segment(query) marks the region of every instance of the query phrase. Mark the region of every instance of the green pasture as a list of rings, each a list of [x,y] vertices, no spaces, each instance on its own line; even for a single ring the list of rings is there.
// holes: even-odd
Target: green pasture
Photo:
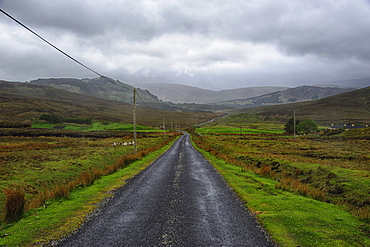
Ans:
[[[33,128],[42,128],[51,129],[58,128],[58,126],[63,126],[65,130],[89,131],[103,131],[107,130],[128,131],[133,131],[133,124],[128,123],[108,122],[103,122],[99,121],[101,122],[95,122],[91,125],[72,124],[68,123],[51,124],[49,123],[36,123],[31,126]],[[155,129],[151,127],[139,125],[136,125],[136,129],[139,131],[144,132],[154,132],[152,131],[159,132],[163,130],[161,130]]]
[[[197,128],[196,132],[202,134],[218,134],[216,133],[223,134],[279,134],[284,133],[283,126],[284,125],[278,124],[264,123],[261,122],[257,123],[213,123],[202,126]]]

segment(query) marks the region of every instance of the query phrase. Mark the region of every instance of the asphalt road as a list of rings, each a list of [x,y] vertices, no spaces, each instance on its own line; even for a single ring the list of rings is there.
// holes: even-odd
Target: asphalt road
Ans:
[[[258,225],[254,217],[250,215],[241,202],[213,167],[191,146],[188,135],[184,135],[164,154],[145,170],[117,191],[107,205],[96,215],[90,218],[76,233],[59,242],[59,246],[196,246],[273,246],[264,232]]]

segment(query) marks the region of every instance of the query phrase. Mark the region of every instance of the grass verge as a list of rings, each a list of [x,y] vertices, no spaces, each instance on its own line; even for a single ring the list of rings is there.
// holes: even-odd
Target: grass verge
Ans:
[[[112,174],[97,179],[92,186],[78,188],[72,191],[68,199],[61,199],[48,201],[44,206],[36,209],[30,210],[25,217],[15,223],[6,225],[0,232],[0,246],[25,246],[40,242],[45,243],[55,240],[67,235],[78,228],[85,220],[87,215],[95,210],[101,201],[111,196],[110,192],[124,185],[127,180],[138,174],[168,149],[174,141],[158,150],[151,153],[139,160],[134,162],[128,166]]]
[[[211,164],[215,167],[244,202],[249,209],[255,214],[259,221],[269,233],[274,241],[282,246],[370,246],[370,233],[367,225],[351,214],[343,207],[319,201],[294,194],[277,188],[273,179],[260,176],[243,168],[229,164],[222,160],[199,148],[193,143],[193,144]]]

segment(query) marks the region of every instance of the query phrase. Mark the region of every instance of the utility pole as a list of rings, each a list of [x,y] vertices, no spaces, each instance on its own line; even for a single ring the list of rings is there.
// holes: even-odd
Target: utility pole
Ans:
[[[295,108],[294,111],[294,141],[296,141],[296,119]]]
[[[133,122],[134,138],[134,153],[137,153],[137,141],[136,124],[136,88],[133,89],[134,96],[133,94],[134,98],[133,96],[134,101],[133,108]]]
[[[163,113],[163,139],[165,140],[166,139],[165,134],[166,131],[165,126],[165,116]]]

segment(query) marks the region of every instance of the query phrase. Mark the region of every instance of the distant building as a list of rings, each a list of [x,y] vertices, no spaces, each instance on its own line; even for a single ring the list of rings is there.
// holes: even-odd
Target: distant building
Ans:
[[[329,129],[338,129],[343,128],[347,130],[352,129],[366,128],[369,126],[367,125],[358,125],[352,124],[346,125],[348,124],[340,125],[335,125],[333,123]]]

